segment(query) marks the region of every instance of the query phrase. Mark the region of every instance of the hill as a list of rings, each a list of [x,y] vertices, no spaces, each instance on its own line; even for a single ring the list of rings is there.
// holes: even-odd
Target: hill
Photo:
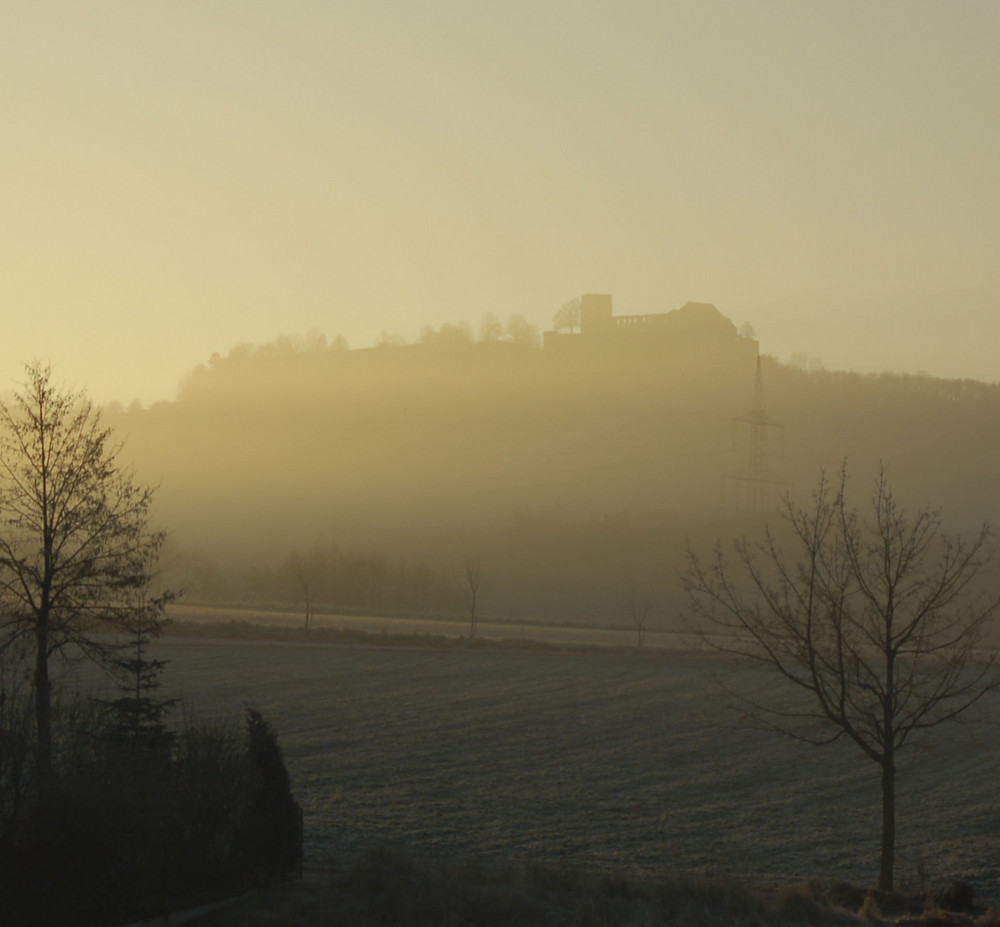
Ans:
[[[741,507],[727,474],[745,468],[749,451],[745,428],[733,420],[751,410],[758,347],[712,306],[690,304],[670,314],[618,318],[602,337],[587,332],[546,336],[546,349],[496,340],[474,343],[471,336],[428,338],[422,344],[356,350],[286,339],[259,347],[241,346],[190,373],[176,402],[109,414],[141,478],[159,484],[159,514],[179,548],[221,564],[274,564],[317,543],[450,570],[474,558],[485,570],[484,607],[498,614],[620,620],[622,589],[636,582],[655,590],[658,601],[671,609],[685,537],[697,543],[744,530],[762,517]],[[834,471],[847,458],[861,500],[880,461],[886,464],[900,498],[943,506],[947,523],[957,529],[999,519],[994,477],[1000,470],[1000,385],[889,374],[868,376],[794,367],[765,356],[761,365],[767,413],[784,427],[769,430],[769,460],[787,490],[799,497],[809,492],[823,467]]]

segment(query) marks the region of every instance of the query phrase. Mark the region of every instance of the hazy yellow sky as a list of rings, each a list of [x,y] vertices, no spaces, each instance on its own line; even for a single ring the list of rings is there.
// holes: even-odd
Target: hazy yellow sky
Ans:
[[[89,389],[96,399],[171,399],[184,372],[216,351],[314,327],[368,347],[383,329],[414,338],[422,325],[522,312],[542,327],[565,299],[586,292],[611,292],[618,313],[664,312],[691,300],[711,301],[737,324],[750,320],[768,354],[805,352],[832,367],[918,371],[996,380],[1000,373],[1000,3],[898,0],[622,2],[511,0],[504,2],[254,2],[98,2],[13,0],[0,11],[0,299],[0,389],[18,380],[24,360],[50,359],[60,380]]]

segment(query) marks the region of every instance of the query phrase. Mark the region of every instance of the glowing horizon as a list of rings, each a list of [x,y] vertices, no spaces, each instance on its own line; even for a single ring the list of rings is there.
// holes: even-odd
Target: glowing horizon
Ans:
[[[653,3],[540,7],[520,0],[501,9],[446,2],[427,8],[377,2],[344,9],[323,4],[80,6],[61,1],[9,15],[0,40],[8,86],[2,281],[6,327],[0,343],[0,390],[21,380],[24,361],[49,360],[59,380],[87,389],[97,401],[171,399],[182,376],[213,353],[314,328],[364,348],[386,330],[414,340],[422,326],[522,313],[542,329],[565,300],[587,292],[611,292],[619,315],[665,312],[691,301],[710,302],[735,323],[752,322],[764,352],[785,359],[800,351],[836,369],[917,371],[995,381],[1000,375],[992,346],[1000,335],[1000,188],[994,176],[1000,150],[1000,121],[993,118],[1000,68],[995,49],[1000,10],[985,1],[951,8],[928,2],[745,5],[720,1],[685,10]]]

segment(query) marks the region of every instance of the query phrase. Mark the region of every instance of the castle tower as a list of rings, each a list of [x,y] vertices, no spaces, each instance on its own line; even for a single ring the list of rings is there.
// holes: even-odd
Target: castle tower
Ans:
[[[580,312],[580,327],[581,335],[588,337],[599,336],[609,333],[613,327],[613,319],[612,298],[611,294],[586,294],[581,297]]]

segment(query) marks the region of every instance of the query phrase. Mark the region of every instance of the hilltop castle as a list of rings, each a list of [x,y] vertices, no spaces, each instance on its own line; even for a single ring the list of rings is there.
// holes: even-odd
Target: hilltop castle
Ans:
[[[695,360],[709,356],[714,360],[753,361],[757,356],[758,344],[755,339],[741,336],[733,322],[721,314],[713,304],[689,302],[679,309],[664,313],[622,316],[613,316],[611,294],[586,294],[580,300],[580,332],[544,332],[544,349],[555,354],[597,353],[627,351],[647,351]]]

